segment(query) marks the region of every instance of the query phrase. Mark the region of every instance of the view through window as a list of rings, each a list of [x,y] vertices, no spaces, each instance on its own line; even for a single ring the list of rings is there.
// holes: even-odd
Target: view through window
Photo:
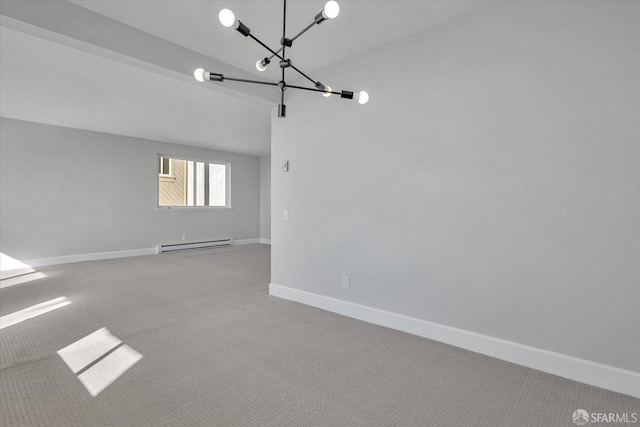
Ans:
[[[172,162],[170,158],[166,157],[159,157],[159,175],[164,176],[172,176],[171,169]]]
[[[171,158],[159,155],[158,167],[158,206],[163,207],[228,207],[227,188],[227,180],[228,164],[201,161]]]

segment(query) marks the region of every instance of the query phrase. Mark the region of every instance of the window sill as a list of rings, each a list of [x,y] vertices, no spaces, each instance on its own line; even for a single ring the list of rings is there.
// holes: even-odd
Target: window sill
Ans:
[[[229,210],[233,208],[229,206],[157,206],[155,210],[158,211],[163,211],[186,210],[197,211],[202,210]]]

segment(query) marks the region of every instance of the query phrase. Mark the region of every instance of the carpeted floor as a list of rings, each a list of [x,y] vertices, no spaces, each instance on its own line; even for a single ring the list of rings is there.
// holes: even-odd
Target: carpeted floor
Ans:
[[[219,249],[56,266],[39,270],[48,277],[0,289],[0,317],[62,296],[72,303],[0,330],[0,426],[341,426],[510,426],[573,426],[572,413],[580,407],[590,412],[638,412],[639,400],[438,343],[269,296],[269,246],[250,245]],[[74,374],[57,352],[104,327],[122,344],[143,356],[94,398],[79,379],[82,373],[93,370],[96,364]]]

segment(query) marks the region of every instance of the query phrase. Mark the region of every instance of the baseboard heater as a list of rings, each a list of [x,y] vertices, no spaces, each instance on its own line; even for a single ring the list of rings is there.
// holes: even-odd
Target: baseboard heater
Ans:
[[[169,244],[164,244],[158,245],[158,253],[162,253],[178,251],[211,248],[225,246],[231,246],[233,243],[233,239],[229,238],[224,239],[208,240],[204,241],[190,242],[185,242]]]

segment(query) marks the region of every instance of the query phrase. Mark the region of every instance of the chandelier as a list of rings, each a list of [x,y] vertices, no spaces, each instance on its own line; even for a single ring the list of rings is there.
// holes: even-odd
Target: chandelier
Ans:
[[[337,2],[332,0],[327,2],[322,10],[315,16],[313,21],[292,38],[286,38],[286,0],[284,0],[283,17],[283,30],[280,42],[281,46],[276,52],[256,37],[244,23],[237,19],[232,11],[228,9],[222,9],[219,14],[220,23],[225,27],[234,29],[244,36],[251,38],[272,54],[256,62],[256,68],[260,71],[264,71],[274,58],[278,59],[282,73],[280,82],[273,82],[229,77],[219,73],[208,72],[201,68],[195,69],[194,74],[195,79],[201,82],[209,81],[218,82],[230,81],[263,85],[276,86],[280,91],[280,103],[278,107],[278,117],[286,117],[286,106],[284,102],[285,91],[289,88],[310,91],[319,92],[324,96],[338,95],[344,99],[355,99],[361,104],[367,103],[369,99],[368,93],[364,91],[356,92],[345,90],[335,91],[322,83],[313,79],[298,68],[286,55],[287,48],[292,48],[293,42],[312,27],[320,24],[327,20],[336,18],[340,12],[340,8]],[[307,87],[288,84],[285,79],[285,73],[286,69],[292,69],[312,83],[314,87]]]

